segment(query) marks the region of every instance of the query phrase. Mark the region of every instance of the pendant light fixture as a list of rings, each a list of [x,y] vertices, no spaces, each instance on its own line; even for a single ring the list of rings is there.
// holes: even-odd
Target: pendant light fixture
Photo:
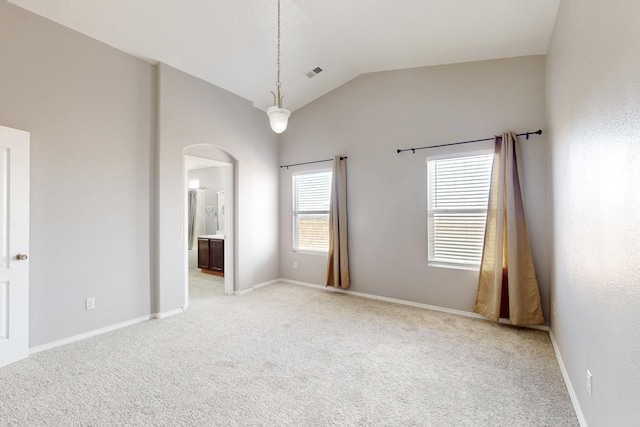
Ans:
[[[279,134],[285,131],[287,127],[290,111],[282,108],[282,101],[280,75],[280,0],[278,0],[277,4],[277,78],[276,85],[277,89],[277,93],[271,92],[274,97],[274,106],[269,107],[267,110],[267,114],[269,118],[271,127],[273,131]]]

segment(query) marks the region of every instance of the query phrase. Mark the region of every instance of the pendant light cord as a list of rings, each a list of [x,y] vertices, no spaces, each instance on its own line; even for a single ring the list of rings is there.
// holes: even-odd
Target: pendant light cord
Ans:
[[[277,79],[276,83],[277,89],[277,104],[279,108],[282,108],[281,86],[280,77],[280,67],[281,33],[281,7],[280,9],[281,1],[279,0],[277,2]]]
[[[276,92],[278,93],[271,92],[274,98],[274,105],[267,108],[267,112],[272,130],[279,134],[286,130],[289,116],[292,113],[282,107],[282,98],[280,77],[281,71],[281,0],[277,0],[277,69]]]

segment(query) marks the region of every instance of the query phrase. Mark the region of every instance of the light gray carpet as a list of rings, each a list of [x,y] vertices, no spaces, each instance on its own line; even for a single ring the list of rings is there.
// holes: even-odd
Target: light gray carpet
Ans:
[[[151,321],[41,353],[0,370],[0,426],[438,426],[579,426],[546,333],[496,325],[488,322],[287,284],[270,285],[243,296],[224,296],[222,280],[208,277],[191,281],[191,308],[182,315]]]

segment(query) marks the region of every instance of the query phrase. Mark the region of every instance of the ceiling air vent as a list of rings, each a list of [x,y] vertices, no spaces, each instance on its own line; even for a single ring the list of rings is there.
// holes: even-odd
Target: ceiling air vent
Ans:
[[[305,73],[305,74],[308,78],[312,78],[316,76],[318,74],[324,70],[320,67],[318,66],[313,69]]]

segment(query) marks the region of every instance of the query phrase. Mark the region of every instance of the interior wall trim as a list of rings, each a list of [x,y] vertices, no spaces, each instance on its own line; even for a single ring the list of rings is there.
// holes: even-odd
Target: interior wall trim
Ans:
[[[421,308],[436,311],[462,316],[488,321],[490,321],[485,317],[473,312],[458,310],[411,301],[392,298],[365,293],[342,289],[331,287],[326,287],[321,285],[285,279],[280,279],[274,282],[280,281],[286,283],[310,287],[332,292],[336,292],[372,299]],[[521,327],[549,332],[549,327],[545,325],[529,325]],[[509,325],[511,324],[509,320],[501,318],[499,323]]]
[[[255,290],[259,288],[263,287],[283,281],[282,279],[275,279],[269,281],[263,282],[255,285],[247,289],[235,291],[235,295],[242,296],[254,291]]]
[[[572,403],[578,419],[579,423],[581,427],[588,427],[587,424],[586,419],[583,413],[580,405],[574,388],[565,365],[563,361],[561,353],[552,330],[550,328],[549,334],[560,369],[567,389]]]
[[[116,330],[124,328],[139,323],[153,319],[155,315],[148,315],[102,328],[91,331],[66,338],[30,348],[28,353],[31,355],[44,351],[75,342]]]
[[[250,288],[242,290],[236,290],[234,293],[234,295],[239,296],[243,296],[254,291],[254,287],[250,287]]]
[[[252,287],[254,290],[256,289],[270,285],[284,281],[283,279],[274,279],[276,280],[272,280],[264,282],[257,284]]]
[[[180,308],[165,312],[155,313],[157,314],[152,315],[153,318],[158,319],[162,319],[176,315],[183,313],[183,312],[186,311],[187,306]]]

